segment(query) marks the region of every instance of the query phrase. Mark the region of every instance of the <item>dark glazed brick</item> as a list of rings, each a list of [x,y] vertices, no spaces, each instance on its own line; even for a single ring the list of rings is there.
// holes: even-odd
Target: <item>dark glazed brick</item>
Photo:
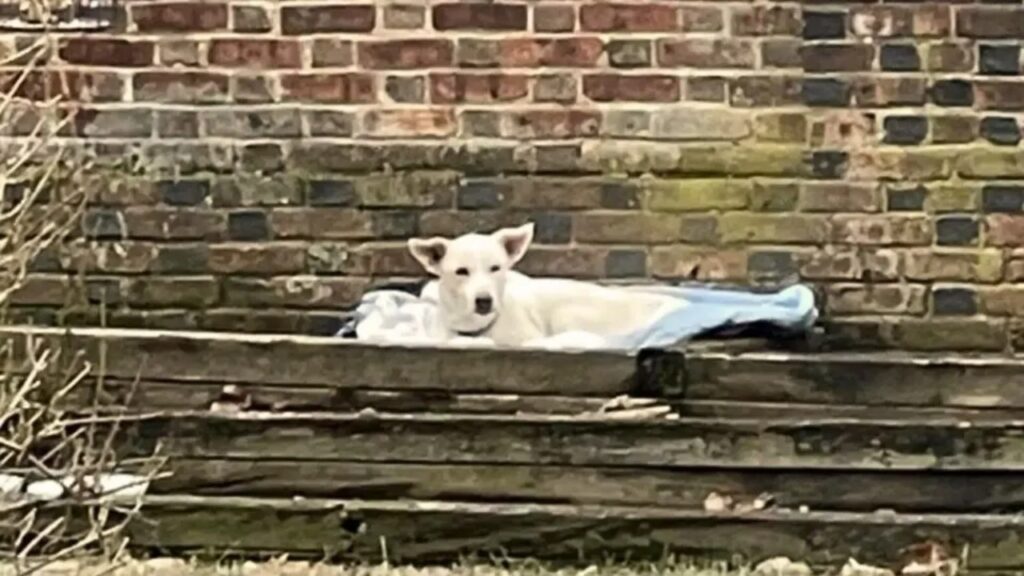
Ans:
[[[923,211],[927,193],[927,189],[923,186],[918,186],[913,188],[895,189],[889,189],[887,192],[887,210],[892,212],[905,211]]]
[[[502,205],[503,196],[497,184],[489,182],[469,182],[459,188],[457,199],[457,207],[461,209],[477,210],[482,209],[493,209],[498,208]]]
[[[780,251],[762,251],[752,253],[748,256],[747,267],[749,275],[754,279],[762,281],[767,280],[782,280],[797,275],[799,271],[799,265],[792,253]]]
[[[308,203],[313,206],[351,206],[355,204],[356,196],[353,184],[348,181],[322,180],[310,181]]]
[[[1012,185],[993,185],[985,185],[982,191],[982,210],[987,213],[1019,213],[1024,212],[1024,187]]]
[[[921,143],[927,137],[928,129],[928,122],[925,117],[917,116],[889,116],[884,119],[884,128],[885,132],[884,143],[893,144],[909,145]]]
[[[974,101],[973,92],[971,83],[965,80],[959,79],[936,80],[930,90],[931,98],[934,103],[941,106],[972,106]]]
[[[624,278],[643,277],[647,276],[647,254],[641,250],[612,250],[607,254],[605,262],[605,275],[610,278]]]
[[[847,152],[839,151],[823,150],[813,152],[811,158],[811,166],[813,175],[818,178],[827,179],[833,179],[842,178],[846,171],[847,167],[848,156]]]
[[[933,306],[933,313],[937,315],[973,315],[977,313],[977,299],[976,294],[973,290],[965,288],[939,288],[933,290],[932,294]]]
[[[84,216],[82,223],[86,236],[99,239],[119,239],[124,238],[126,234],[123,216],[119,211],[113,210],[90,210]]]
[[[176,206],[194,206],[200,204],[208,197],[209,191],[209,182],[202,180],[180,180],[178,181],[165,181],[157,183],[157,189],[160,196],[165,204]]]
[[[894,44],[882,46],[880,54],[880,65],[883,71],[916,71],[920,69],[921,65],[921,61],[915,45]]]
[[[1015,75],[1020,73],[1020,44],[1016,45],[979,45],[979,69],[981,74],[1000,75]]]
[[[245,211],[233,212],[228,215],[228,235],[231,240],[244,241],[248,241],[265,240],[270,239],[270,230],[266,213],[262,211],[250,210],[252,211]]]
[[[844,107],[850,104],[851,90],[850,85],[841,80],[830,78],[807,78],[803,80],[802,93],[803,102],[808,106],[817,107]]]
[[[1021,140],[1021,132],[1016,119],[1009,117],[986,117],[981,120],[979,133],[981,137],[994,144],[1001,145],[1016,146]]]
[[[535,224],[536,229],[534,238],[536,242],[543,244],[566,244],[570,242],[572,237],[572,218],[564,214],[540,214],[535,216],[531,219]]]
[[[973,218],[962,216],[954,216],[941,218],[936,221],[936,232],[937,244],[941,246],[972,246],[977,244],[979,236],[979,222]]]
[[[810,40],[837,39],[845,38],[846,28],[846,14],[843,12],[812,12],[804,11],[803,16],[804,25],[803,28],[803,38]]]
[[[639,204],[639,197],[637,188],[631,185],[622,183],[617,183],[613,184],[605,184],[601,186],[600,191],[601,197],[600,204],[602,208],[622,210],[636,208]]]

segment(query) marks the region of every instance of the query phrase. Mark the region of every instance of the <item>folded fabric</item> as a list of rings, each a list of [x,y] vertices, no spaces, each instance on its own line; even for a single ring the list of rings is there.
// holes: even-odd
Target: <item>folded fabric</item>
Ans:
[[[691,304],[657,318],[641,329],[626,333],[603,337],[603,348],[632,350],[670,347],[701,336],[727,329],[755,325],[768,325],[786,333],[798,333],[810,329],[818,318],[813,290],[804,285],[794,285],[773,293],[760,293],[737,289],[727,289],[705,285],[641,285],[624,286],[619,289],[635,292],[657,293],[677,297]],[[386,344],[442,344],[447,338],[438,314],[437,284],[429,281],[418,295],[406,291],[389,289],[373,291],[365,294],[349,322],[338,332],[338,336]]]

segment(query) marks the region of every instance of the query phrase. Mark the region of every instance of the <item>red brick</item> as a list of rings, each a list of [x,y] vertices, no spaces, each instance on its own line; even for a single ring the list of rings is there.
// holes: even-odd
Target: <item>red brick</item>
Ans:
[[[312,56],[312,63],[314,68],[329,67],[347,67],[353,64],[354,60],[352,42],[348,40],[340,40],[336,38],[319,38],[313,41]]]
[[[730,104],[735,107],[753,107],[799,105],[801,101],[802,80],[798,77],[771,75],[769,76],[747,76],[730,79],[729,88]]]
[[[544,139],[590,137],[597,136],[600,130],[601,122],[601,114],[595,111],[579,110],[539,110],[533,111],[512,113],[506,119],[506,124],[503,136],[522,139]]]
[[[435,103],[485,103],[514,101],[524,98],[528,95],[528,77],[519,75],[487,74],[431,74],[430,79],[431,101]]]
[[[123,67],[140,67],[152,65],[154,58],[154,46],[153,42],[143,41],[131,42],[126,40],[105,38],[69,38],[62,41],[59,52],[60,56],[65,62],[77,64]]]
[[[871,69],[874,53],[873,46],[862,44],[823,44],[817,45],[803,46],[800,51],[804,70],[811,73],[826,72],[866,71]]]
[[[992,246],[1024,246],[1024,216],[997,214],[986,217],[986,244]]]
[[[372,103],[376,101],[376,94],[373,76],[363,74],[293,74],[281,77],[281,83],[283,94],[286,98],[302,101],[329,103]]]
[[[979,81],[974,83],[975,103],[978,108],[989,110],[1002,110],[1015,111],[1024,110],[1024,84],[1016,82],[984,81]]]
[[[665,246],[652,249],[650,267],[652,275],[658,278],[694,280],[746,280],[748,258],[746,252],[738,250],[730,250],[685,246]]]
[[[925,297],[927,290],[922,285],[885,285],[836,284],[828,286],[826,299],[829,313],[837,314],[922,314],[925,310]]]
[[[754,47],[751,42],[744,40],[722,39],[683,39],[679,40],[660,40],[657,47],[659,65],[669,67],[718,68],[753,68],[756,60]]]
[[[680,94],[679,78],[671,76],[655,76],[597,74],[584,77],[583,89],[584,95],[597,102],[623,101],[654,102],[674,102],[679,100]]]
[[[196,103],[219,102],[226,100],[229,87],[228,77],[224,75],[200,72],[174,72],[139,72],[133,78],[134,96],[137,101],[149,101],[183,103]]]
[[[226,305],[248,308],[279,307],[285,306],[292,307],[330,309],[335,308],[346,308],[357,304],[368,283],[367,279],[353,278],[330,278],[311,276],[278,277],[270,280],[258,279],[229,279],[225,285]]]
[[[581,247],[567,248],[545,248],[537,247],[528,251],[519,265],[519,269],[526,274],[537,276],[584,278],[596,278],[604,275],[606,250]]]
[[[925,64],[928,71],[948,72],[967,72],[974,69],[974,52],[972,44],[941,43],[928,46]]]
[[[721,9],[716,7],[687,5],[681,9],[682,15],[682,24],[681,29],[685,32],[718,32],[722,30],[724,26],[724,20]]]
[[[526,30],[527,24],[527,5],[517,4],[463,2],[455,3],[438,4],[433,6],[432,17],[434,28],[438,30],[477,30],[500,31]]]
[[[949,36],[951,21],[948,3],[934,3],[934,5],[923,4],[918,6],[867,6],[854,9],[850,18],[852,32],[857,36],[874,37],[916,37],[920,38]]]
[[[505,67],[535,67],[546,66],[569,67],[591,67],[597,65],[603,50],[603,43],[597,38],[580,37],[582,38],[566,38],[544,39],[530,38],[503,40],[499,46],[499,64]]]
[[[997,7],[992,6],[957,7],[956,27],[958,35],[970,38],[1024,38],[1024,9],[1018,6]]]
[[[413,30],[423,28],[426,20],[425,16],[426,10],[425,6],[421,6],[408,4],[389,4],[384,7],[383,15],[384,27],[388,29]]]
[[[372,221],[369,214],[354,209],[344,208],[319,208],[310,208],[274,209],[270,214],[270,224],[277,238],[307,238],[350,239],[369,238],[373,236]]]
[[[228,12],[226,4],[211,2],[171,2],[169,3],[139,4],[131,4],[130,9],[131,17],[139,32],[175,32],[208,31],[226,29],[228,22]]]
[[[375,69],[406,70],[451,65],[453,61],[454,50],[452,42],[448,40],[428,39],[420,40],[397,40],[360,43],[358,47],[359,62],[364,68]]]
[[[133,238],[159,240],[215,240],[223,237],[226,225],[225,214],[203,209],[130,206],[123,211],[126,230],[129,237]]]
[[[366,113],[363,118],[363,131],[368,136],[385,138],[432,137],[444,137],[454,135],[457,128],[457,122],[453,110],[432,110],[410,109],[408,110],[374,110]]]
[[[737,36],[798,35],[802,32],[802,24],[798,7],[779,5],[762,5],[749,7],[738,7],[733,11],[732,26],[732,34]]]
[[[122,100],[124,93],[124,83],[118,75],[108,72],[91,72],[42,70],[28,72],[20,82],[15,96],[35,101],[49,100],[57,96],[68,102],[109,102]],[[0,73],[0,91],[7,92],[12,89],[22,76],[20,72]]]
[[[926,78],[907,76],[875,76],[871,75],[854,79],[852,90],[855,105],[859,107],[876,107],[906,105],[924,105],[927,88]]]
[[[981,309],[983,313],[991,315],[1003,315],[1019,317],[1024,313],[1024,286],[1003,286],[984,291],[980,293],[981,299]]]
[[[645,3],[635,4],[594,3],[581,6],[580,11],[580,19],[581,29],[585,31],[613,32],[618,31],[643,32],[670,32],[679,30],[679,8],[670,5]]]
[[[376,11],[374,5],[301,5],[299,6],[282,6],[281,11],[281,28],[283,33],[287,35],[340,32],[371,32],[375,26]]]
[[[211,65],[228,67],[241,67],[254,69],[297,68],[301,67],[301,49],[298,42],[290,41],[255,39],[215,39],[210,42],[209,55],[209,61]]]
[[[262,243],[260,244],[214,244],[209,247],[208,265],[210,272],[225,274],[257,274],[261,275],[299,273],[304,270],[306,258],[306,246],[302,244]]]

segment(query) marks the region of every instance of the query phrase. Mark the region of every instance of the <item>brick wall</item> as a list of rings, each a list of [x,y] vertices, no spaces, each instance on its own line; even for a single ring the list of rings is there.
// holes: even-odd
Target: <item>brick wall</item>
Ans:
[[[94,241],[43,259],[19,302],[41,320],[63,304],[107,301],[110,323],[185,328],[324,332],[371,282],[420,275],[402,244],[409,235],[453,234],[534,219],[539,243],[522,265],[528,273],[598,278],[696,279],[759,285],[805,280],[818,286],[833,330],[861,344],[883,342],[906,347],[1004,349],[1019,337],[1014,316],[1024,311],[1024,171],[1019,114],[1024,108],[1020,50],[1024,21],[1022,2],[808,2],[676,1],[603,3],[590,1],[470,2],[128,2],[117,30],[62,38],[49,66],[68,72],[65,84],[79,111],[74,134],[106,166],[104,190],[85,224]],[[54,83],[41,71],[22,90],[30,98]],[[79,306],[68,321],[93,322],[97,309]],[[12,51],[25,38],[0,36],[0,51]],[[89,272],[84,283],[61,274],[78,266]]]

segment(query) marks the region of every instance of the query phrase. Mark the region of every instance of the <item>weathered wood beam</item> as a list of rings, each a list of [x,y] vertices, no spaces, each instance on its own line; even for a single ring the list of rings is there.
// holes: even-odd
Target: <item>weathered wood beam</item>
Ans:
[[[449,500],[475,502],[518,502],[625,505],[701,509],[711,492],[730,497],[739,509],[752,509],[754,500],[766,493],[779,508],[871,512],[884,508],[902,512],[1016,512],[1024,508],[1024,486],[1019,472],[968,471],[952,472],[937,470],[920,471],[757,469],[598,467],[464,464],[335,462],[288,460],[236,460],[179,458],[169,463],[170,476],[155,482],[153,493],[237,496],[373,499]]]
[[[146,454],[160,443],[168,455],[202,458],[275,459],[341,461],[667,467],[672,466],[785,467],[888,469],[965,469],[1024,470],[1024,422],[991,420],[973,422],[938,416],[896,420],[844,418],[791,419],[735,418],[688,418],[677,420],[621,421],[560,416],[336,414],[218,413],[205,412],[156,414],[136,422],[124,437]]]
[[[753,562],[780,554],[819,565],[841,565],[851,556],[863,561],[899,567],[906,547],[929,541],[944,545],[953,555],[966,554],[971,569],[1024,569],[1024,519],[1016,515],[909,515],[811,512],[807,513],[766,512],[741,514],[653,508],[519,504],[485,504],[432,502],[308,500],[172,496],[148,496],[141,520],[130,524],[132,545],[178,552],[288,553],[319,558],[378,561],[385,553],[390,561],[453,561],[466,554],[491,554],[561,560],[620,558],[662,558],[667,553],[742,558]]]
[[[82,349],[107,378],[246,385],[403,391],[424,390],[475,393],[609,397],[624,393],[693,399],[840,404],[981,407],[1024,407],[1024,358],[992,355],[973,357],[924,354],[830,352],[818,354],[749,351],[747,343],[731,353],[695,343],[681,350],[641,351],[636,354],[612,352],[559,352],[483,349],[458,349],[375,346],[336,338],[112,329],[63,329],[14,327],[0,329],[0,338],[23,342],[28,335],[72,344],[72,349]]]
[[[685,361],[685,384],[678,390],[667,392],[692,398],[776,402],[840,403],[847,404],[986,407],[1024,407],[1024,358],[991,355],[972,357],[938,354],[852,353],[796,354],[765,352],[750,352],[736,355],[719,353],[690,354]]]
[[[21,347],[29,336],[65,345],[68,350],[83,350],[104,377],[132,380],[136,378],[180,381],[403,390],[437,389],[470,392],[612,396],[635,389],[635,356],[616,352],[549,352],[545,351],[376,346],[337,338],[278,335],[115,329],[0,328],[0,338],[11,339]]]

